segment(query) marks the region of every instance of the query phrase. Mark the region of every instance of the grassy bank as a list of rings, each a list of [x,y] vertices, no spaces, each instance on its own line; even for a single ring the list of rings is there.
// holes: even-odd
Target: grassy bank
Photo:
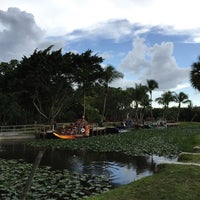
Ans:
[[[170,164],[170,165],[166,164],[160,166],[157,173],[152,176],[144,178],[132,183],[112,190],[103,194],[92,197],[87,200],[158,200],[163,199],[168,200],[196,200],[200,199],[200,174],[199,167],[191,166],[186,166]]]
[[[158,171],[153,176],[147,177],[127,185],[123,186],[102,194],[90,198],[87,200],[158,200],[162,199],[169,200],[167,199],[174,200],[172,199],[181,200],[196,200],[200,199],[200,167],[196,166],[188,165],[163,164],[158,166]],[[200,144],[200,130],[199,123],[191,125],[192,124],[184,123],[179,128],[175,129],[170,129],[173,135],[172,140],[178,147],[179,151],[186,151],[191,152],[193,151],[193,147]],[[200,154],[194,154],[181,154],[178,161],[188,163],[196,163],[200,164]]]

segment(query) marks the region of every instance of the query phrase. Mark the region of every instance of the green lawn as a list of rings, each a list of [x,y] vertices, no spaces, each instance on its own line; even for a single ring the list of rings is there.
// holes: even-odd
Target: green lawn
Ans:
[[[170,165],[166,164],[160,166],[158,172],[152,176],[144,178],[130,184],[119,187],[103,194],[88,198],[88,200],[162,200],[160,199],[167,200],[196,200],[200,199],[200,168],[193,166],[186,166],[170,164]]]

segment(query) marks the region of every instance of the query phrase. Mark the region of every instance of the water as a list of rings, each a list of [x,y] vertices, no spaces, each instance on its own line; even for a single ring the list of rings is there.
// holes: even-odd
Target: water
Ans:
[[[170,159],[163,157],[154,156],[153,158],[148,156],[127,156],[123,154],[111,152],[113,153],[104,153],[94,152],[83,150],[85,151],[72,151],[55,149],[53,150],[46,150],[46,151],[40,165],[50,166],[54,169],[66,169],[72,172],[85,173],[90,174],[101,175],[105,175],[109,177],[113,186],[114,187],[129,183],[135,180],[137,180],[143,177],[152,175],[154,171],[156,164],[161,162],[162,160],[167,161],[174,161],[174,159]],[[24,143],[27,141],[0,141],[0,157],[6,159],[23,159],[29,163],[33,163],[38,152],[38,149],[28,146]]]

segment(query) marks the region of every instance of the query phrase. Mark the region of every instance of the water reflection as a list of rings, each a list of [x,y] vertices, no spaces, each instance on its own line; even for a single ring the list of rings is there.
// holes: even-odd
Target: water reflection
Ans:
[[[92,174],[101,175],[105,175],[109,177],[113,186],[117,186],[129,183],[133,181],[152,174],[155,168],[156,164],[160,162],[160,159],[171,160],[163,157],[154,156],[152,160],[152,157],[138,156],[127,156],[123,154],[110,152],[106,153],[93,152],[84,150],[80,151],[70,151],[55,149],[50,150],[46,150],[40,165],[46,165],[50,166],[55,169],[66,169],[73,172]],[[7,141],[5,142],[0,142],[0,157],[7,159],[23,159],[28,162],[33,163],[36,156],[38,152],[38,149],[28,146],[24,143],[27,141]]]
[[[47,160],[51,160],[51,166],[62,169],[64,168],[74,172],[94,174],[99,175],[103,174],[111,178],[112,184],[116,186],[129,183],[142,177],[147,176],[152,174],[155,167],[155,163],[150,161],[152,160],[147,157],[141,157],[137,156],[133,157],[118,153],[102,153],[86,151],[72,151],[68,152],[60,150],[55,150],[52,152],[48,152],[43,162],[47,162]]]

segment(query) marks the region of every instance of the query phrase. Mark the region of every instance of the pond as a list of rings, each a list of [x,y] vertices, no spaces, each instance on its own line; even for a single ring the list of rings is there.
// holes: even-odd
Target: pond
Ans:
[[[129,156],[119,153],[112,152],[106,153],[102,153],[83,150],[77,151],[73,151],[57,149],[49,149],[46,150],[41,162],[40,165],[50,166],[54,169],[66,169],[72,172],[84,173],[88,174],[99,175],[105,175],[109,177],[111,182],[112,186],[115,187],[132,182],[132,181],[137,180],[143,177],[152,175],[154,171],[156,165],[164,159],[166,161],[175,161],[177,158],[167,158],[155,156],[152,157],[148,156]],[[9,159],[22,159],[29,163],[33,163],[38,152],[38,149],[31,147],[26,145],[26,140],[2,140],[0,143],[0,158]]]

